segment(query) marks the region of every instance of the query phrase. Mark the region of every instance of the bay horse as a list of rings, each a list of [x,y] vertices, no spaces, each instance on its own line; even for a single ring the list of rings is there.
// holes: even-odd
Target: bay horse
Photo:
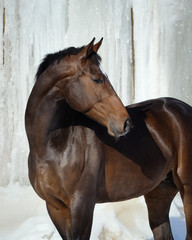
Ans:
[[[155,240],[173,240],[169,218],[169,211],[171,202],[179,190],[183,201],[187,228],[187,240],[192,239],[192,108],[184,102],[171,98],[162,98],[131,105],[125,108],[110,83],[107,75],[103,73],[100,67],[101,59],[97,53],[103,39],[94,45],[94,38],[89,44],[80,48],[69,48],[57,53],[47,55],[39,67],[36,76],[36,81],[28,101],[25,117],[25,122],[30,151],[28,161],[30,182],[36,192],[46,203],[48,212],[62,239],[73,240],[89,240],[91,231],[94,207],[96,203],[113,202],[126,200],[144,195],[148,210],[149,221]]]

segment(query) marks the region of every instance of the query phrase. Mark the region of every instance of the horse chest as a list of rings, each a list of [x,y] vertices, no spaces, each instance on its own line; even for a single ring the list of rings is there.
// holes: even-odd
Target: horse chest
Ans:
[[[54,145],[49,143],[47,149],[46,154],[40,159],[36,160],[36,167],[30,170],[33,171],[34,187],[40,196],[44,199],[48,199],[52,195],[56,196],[63,201],[67,201],[67,196],[72,195],[76,190],[79,184],[85,177],[96,178],[98,173],[97,169],[99,165],[98,156],[99,152],[98,147],[94,147],[96,143],[94,135],[86,135],[88,130],[84,130],[84,134],[79,135],[79,131],[64,144],[63,148],[57,149]]]

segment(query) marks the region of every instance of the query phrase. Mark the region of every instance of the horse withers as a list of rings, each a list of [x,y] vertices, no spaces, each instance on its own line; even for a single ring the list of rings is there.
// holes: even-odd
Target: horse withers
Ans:
[[[97,53],[103,39],[94,45],[94,38],[87,46],[79,48],[69,48],[54,54],[47,55],[40,65],[36,75],[36,82],[29,98],[26,111],[26,130],[30,147],[29,160],[29,178],[32,185],[39,196],[46,201],[48,212],[62,239],[75,240],[79,239],[86,240],[90,238],[94,207],[96,203],[121,201],[144,195],[147,204],[150,224],[155,239],[173,239],[168,215],[171,201],[179,190],[183,199],[187,228],[187,239],[192,239],[192,178],[191,174],[192,164],[191,160],[192,154],[191,145],[192,107],[178,100],[167,98],[152,100],[125,108],[109,82],[108,77],[101,71],[100,64],[101,59]]]

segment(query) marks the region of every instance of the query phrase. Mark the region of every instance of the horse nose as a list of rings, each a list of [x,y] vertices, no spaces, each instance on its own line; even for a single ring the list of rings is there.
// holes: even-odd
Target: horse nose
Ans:
[[[112,121],[109,123],[108,132],[109,134],[116,137],[117,138],[118,138],[127,134],[129,131],[131,127],[131,120],[129,118],[125,118],[127,119],[123,122],[116,121]]]
[[[126,119],[124,123],[124,125],[123,129],[126,134],[129,130],[131,126],[131,120],[130,119]]]

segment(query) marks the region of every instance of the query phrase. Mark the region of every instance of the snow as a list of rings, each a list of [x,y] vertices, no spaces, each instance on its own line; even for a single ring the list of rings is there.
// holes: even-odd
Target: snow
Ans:
[[[15,183],[8,186],[0,188],[0,204],[1,208],[0,229],[0,240],[59,240],[61,239],[50,219],[47,212],[44,201],[39,198],[30,186],[25,186],[21,187],[20,185]],[[153,240],[152,233],[149,227],[147,215],[147,211],[143,197],[119,203],[97,204],[94,213],[94,218],[92,230],[91,240],[149,240]],[[170,216],[173,234],[176,240],[183,240],[186,231],[183,210],[183,206],[179,195],[177,195],[171,207]]]

